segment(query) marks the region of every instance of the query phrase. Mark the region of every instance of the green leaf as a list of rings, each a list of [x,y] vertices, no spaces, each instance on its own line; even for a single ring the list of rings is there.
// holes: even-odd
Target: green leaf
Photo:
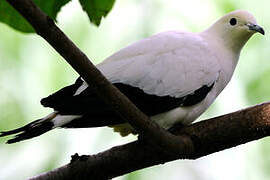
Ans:
[[[110,11],[112,8],[115,1],[116,0],[79,0],[82,7],[84,11],[86,11],[87,14],[91,22],[98,26],[100,26],[99,25],[101,21],[102,17],[106,17],[106,16]]]
[[[17,30],[28,33],[33,32],[34,32],[34,30],[30,24],[10,5],[4,0],[0,0],[0,22],[2,22],[12,27]],[[62,6],[63,6],[71,0],[33,0],[35,4],[49,16],[53,19],[56,20],[56,16],[57,14],[60,10]]]

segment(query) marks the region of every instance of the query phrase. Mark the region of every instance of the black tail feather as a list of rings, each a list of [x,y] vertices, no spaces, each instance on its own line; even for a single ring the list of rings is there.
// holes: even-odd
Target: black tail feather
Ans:
[[[5,136],[11,135],[14,134],[18,134],[6,142],[8,144],[9,144],[32,138],[40,135],[52,129],[54,124],[50,121],[41,121],[41,119],[39,119],[37,120],[32,122],[24,126],[13,130],[0,132],[0,137]]]
[[[16,134],[20,132],[28,130],[31,126],[32,125],[36,123],[42,119],[37,119],[39,120],[36,120],[22,127],[8,131],[1,131],[0,133],[0,137],[8,136],[9,135]]]

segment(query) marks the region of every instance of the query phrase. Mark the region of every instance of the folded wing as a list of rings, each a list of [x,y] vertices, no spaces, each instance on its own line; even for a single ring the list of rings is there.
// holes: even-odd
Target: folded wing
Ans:
[[[216,62],[215,56],[211,54],[211,51],[201,38],[189,33],[168,32],[156,35],[138,42],[127,47],[108,58],[102,63],[97,66],[100,71],[125,95],[141,110],[150,117],[179,107],[191,106],[201,102],[213,88],[218,77],[219,73],[219,66]],[[69,127],[92,127],[119,124],[125,122],[108,106],[107,106],[83,80],[78,79],[75,84],[60,91],[46,98],[42,99],[41,103],[46,107],[51,107],[60,114],[65,115],[82,115],[74,120],[65,126]]]

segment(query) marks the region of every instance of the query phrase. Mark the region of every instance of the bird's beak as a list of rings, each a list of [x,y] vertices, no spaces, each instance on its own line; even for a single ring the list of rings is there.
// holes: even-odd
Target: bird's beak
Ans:
[[[252,24],[251,23],[247,24],[247,25],[249,29],[250,30],[261,33],[263,36],[265,33],[265,32],[263,28],[256,24]]]

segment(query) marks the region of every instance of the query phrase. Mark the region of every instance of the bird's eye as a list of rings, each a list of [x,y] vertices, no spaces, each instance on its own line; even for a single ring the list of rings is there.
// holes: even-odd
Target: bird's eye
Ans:
[[[237,22],[236,18],[231,18],[230,21],[230,25],[234,26],[235,24],[236,26]]]

